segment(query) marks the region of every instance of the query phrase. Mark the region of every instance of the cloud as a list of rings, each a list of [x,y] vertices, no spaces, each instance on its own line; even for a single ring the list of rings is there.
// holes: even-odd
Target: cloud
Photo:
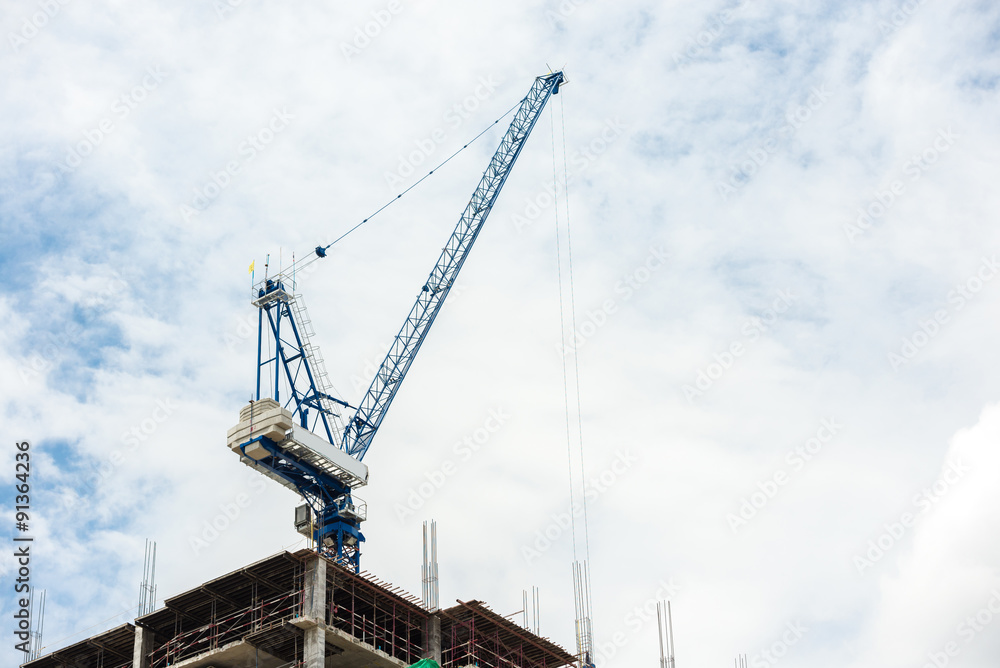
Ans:
[[[976,425],[959,431],[951,440],[939,474],[914,492],[914,511],[920,513],[919,521],[891,559],[895,567],[884,570],[879,578],[880,595],[871,629],[873,650],[869,657],[891,664],[918,665],[942,653],[955,663],[988,662],[998,649],[992,621],[1000,609],[1000,582],[993,567],[1000,552],[1000,543],[993,533],[983,529],[997,523],[999,453],[997,445],[1000,434],[1000,406],[993,404],[984,409]]]
[[[994,336],[1000,285],[986,280],[960,310],[952,296],[998,251],[995,7],[984,3],[621,2],[534,0],[497,5],[372,1],[346,6],[194,2],[110,7],[101,15],[68,1],[15,50],[9,42],[40,9],[31,3],[5,12],[0,152],[0,398],[5,422],[0,464],[12,472],[15,439],[32,441],[36,584],[49,590],[49,647],[83,638],[135,606],[145,537],[157,540],[161,599],[300,541],[291,524],[295,494],[252,475],[225,446],[225,433],[255,389],[256,330],[247,266],[282,268],[350,229],[502,115],[548,67],[565,67],[570,81],[540,120],[370,451],[364,568],[416,592],[422,518],[440,520],[442,600],[479,598],[503,613],[519,610],[522,588],[543,586],[543,634],[573,647],[572,542],[562,537],[529,565],[518,551],[569,506],[563,361],[579,366],[586,476],[598,479],[624,448],[639,462],[588,506],[596,643],[627,633],[608,667],[654,659],[653,627],[633,614],[669,588],[679,652],[704,665],[771,650],[792,624],[808,629],[778,662],[783,666],[918,664],[945,647],[965,618],[989,605],[995,550],[989,473],[1000,386],[988,370],[1000,364]],[[354,405],[421,287],[500,137],[497,128],[342,242],[298,280],[335,388]],[[955,458],[966,457],[973,469],[863,574],[854,564]],[[578,338],[573,357],[561,354],[554,200],[569,201]],[[845,426],[734,535],[725,517],[776,475],[831,416]],[[511,418],[402,524],[395,512],[499,406]],[[991,631],[962,646],[961,666],[990,665]],[[564,128],[570,188],[552,195],[562,164]],[[698,398],[684,396],[701,374],[716,376]],[[890,355],[919,340],[916,353],[894,368]],[[785,313],[769,314],[779,294],[795,295]],[[862,235],[847,237],[860,212],[869,217]],[[3,486],[0,505],[8,517],[14,490]],[[668,259],[647,275],[651,248]],[[930,154],[943,131],[955,141]],[[5,619],[14,602],[0,596]]]

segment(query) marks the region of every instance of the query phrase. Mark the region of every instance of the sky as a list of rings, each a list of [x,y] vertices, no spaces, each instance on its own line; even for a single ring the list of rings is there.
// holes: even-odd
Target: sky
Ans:
[[[2,408],[2,665],[15,665],[15,537],[32,536],[30,582],[47,593],[43,654],[135,618],[146,539],[157,542],[157,601],[303,542],[292,525],[295,494],[245,467],[224,445],[254,387],[256,321],[248,264],[282,268],[345,233],[500,118],[525,95],[535,77],[561,68],[569,81],[546,108],[367,455],[364,570],[419,595],[422,521],[438,521],[442,604],[479,599],[503,615],[522,610],[522,591],[540,587],[542,634],[573,650],[572,561],[589,562],[597,666],[653,666],[659,658],[654,603],[670,599],[678,666],[724,667],[744,653],[750,666],[986,668],[1000,655],[1000,384],[995,326],[1000,315],[997,87],[1000,80],[1000,5],[983,1],[674,1],[514,0],[503,3],[372,1],[302,4],[239,0],[88,4],[63,0],[5,0],[1,7],[0,204],[0,404]],[[342,241],[296,280],[337,395],[356,406],[465,205],[507,125],[503,120],[443,168]],[[15,528],[17,443],[30,443],[28,531]],[[587,514],[567,523],[572,501],[586,496]]]

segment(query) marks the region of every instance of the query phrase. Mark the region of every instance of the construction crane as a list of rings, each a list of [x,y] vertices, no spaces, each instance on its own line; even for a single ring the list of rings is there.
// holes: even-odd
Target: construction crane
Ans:
[[[565,79],[561,71],[537,77],[525,98],[521,101],[506,132],[456,226],[367,391],[356,408],[333,395],[320,351],[310,340],[314,333],[300,296],[293,294],[294,278],[287,270],[268,277],[254,286],[252,302],[259,310],[256,398],[241,410],[240,423],[228,431],[228,445],[245,464],[302,495],[306,503],[296,509],[296,529],[313,540],[318,551],[351,569],[360,570],[360,544],[365,540],[359,525],[367,517],[367,505],[355,498],[354,490],[368,483],[368,470],[363,459],[409,369],[447,297],[514,164],[550,96],[558,93]],[[317,257],[325,257],[329,246],[314,249]],[[353,411],[345,421],[342,413]]]

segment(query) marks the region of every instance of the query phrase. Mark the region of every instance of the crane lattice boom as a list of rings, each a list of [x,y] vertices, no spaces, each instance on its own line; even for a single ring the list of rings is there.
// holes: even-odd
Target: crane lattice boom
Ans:
[[[360,460],[364,457],[391,403],[459,273],[516,160],[550,95],[556,94],[564,79],[562,71],[536,78],[530,92],[523,100],[498,149],[491,160],[449,240],[419,294],[416,301],[353,418],[348,423],[344,432],[343,446],[346,452]]]

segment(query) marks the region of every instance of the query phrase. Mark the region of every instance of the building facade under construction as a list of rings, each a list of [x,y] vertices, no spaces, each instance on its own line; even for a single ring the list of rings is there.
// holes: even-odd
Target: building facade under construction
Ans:
[[[431,658],[444,668],[556,668],[577,663],[577,658],[562,648],[498,614],[479,601],[460,602],[442,611],[429,609],[416,598],[364,572],[358,574],[313,551],[305,549],[295,553],[283,552],[232,572],[165,600],[162,607],[135,620],[21,665],[27,668],[400,668]]]

